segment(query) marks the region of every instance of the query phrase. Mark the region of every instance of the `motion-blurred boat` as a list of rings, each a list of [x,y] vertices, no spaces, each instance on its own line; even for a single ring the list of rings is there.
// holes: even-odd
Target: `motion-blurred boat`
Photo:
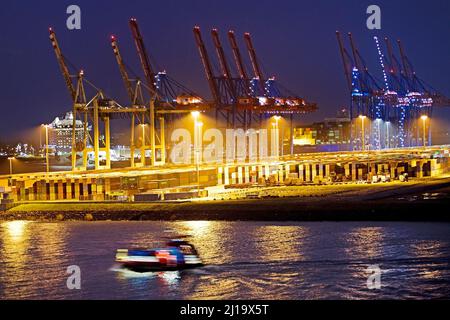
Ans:
[[[166,247],[162,248],[148,249],[118,249],[116,255],[116,262],[128,269],[139,272],[175,270],[180,270],[194,268],[203,266],[203,263],[199,256],[197,251],[193,245],[182,239],[173,239],[167,242]]]

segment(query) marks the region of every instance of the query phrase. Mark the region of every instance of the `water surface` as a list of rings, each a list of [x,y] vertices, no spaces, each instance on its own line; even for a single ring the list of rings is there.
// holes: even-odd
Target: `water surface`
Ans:
[[[319,222],[304,223],[230,222],[82,222],[44,223],[16,221],[0,223],[0,299],[407,299],[450,298],[450,224],[430,223],[341,223]],[[168,227],[182,234],[190,233],[207,267],[180,272],[138,273],[121,270],[113,263],[116,248],[158,246]],[[371,265],[379,265],[383,272],[381,277],[382,289],[370,291],[367,287],[367,268]],[[71,265],[77,265],[81,268],[82,290],[68,290],[66,268]]]

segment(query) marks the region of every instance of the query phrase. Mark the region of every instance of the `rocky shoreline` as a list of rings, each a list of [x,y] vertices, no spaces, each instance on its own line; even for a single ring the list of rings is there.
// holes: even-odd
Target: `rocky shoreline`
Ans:
[[[39,221],[188,221],[196,220],[215,221],[434,221],[450,222],[450,214],[448,210],[450,203],[450,178],[423,181],[399,187],[369,189],[322,196],[238,200],[216,201],[157,202],[149,203],[89,203],[85,202],[71,203],[42,203],[22,204],[10,210],[0,212],[0,221],[22,220]]]
[[[95,210],[83,211],[43,211],[22,212],[18,211],[0,213],[0,220],[60,221],[184,221],[188,220],[233,221],[437,221],[450,222],[450,214],[447,209],[450,203],[449,199],[442,199],[430,201],[417,201],[413,203],[406,201],[346,201],[318,201],[308,202],[297,199],[277,199],[275,200],[268,200],[264,203],[252,201],[232,201],[225,203],[203,203],[175,206],[161,210],[158,206],[148,210],[133,210],[132,205],[130,210],[110,211]]]

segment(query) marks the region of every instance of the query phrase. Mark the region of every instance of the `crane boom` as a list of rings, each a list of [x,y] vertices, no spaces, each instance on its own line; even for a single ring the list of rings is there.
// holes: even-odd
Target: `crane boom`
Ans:
[[[395,58],[394,56],[392,47],[390,42],[388,38],[386,37],[385,36],[385,41],[387,49],[389,60],[389,71],[392,75],[396,75],[397,74],[397,70],[395,62]]]
[[[228,33],[228,35],[234,58],[239,75],[241,79],[247,80],[248,78],[247,72],[243,63],[242,57],[235,37],[234,31],[230,30]]]
[[[360,61],[358,51],[356,48],[355,43],[354,43],[352,34],[349,31],[348,35],[350,42],[351,47],[355,66],[358,70],[359,72],[363,72],[363,69],[361,63],[360,65]]]
[[[344,70],[347,82],[347,84],[350,90],[352,89],[352,82],[350,72],[350,68],[347,61],[346,56],[348,56],[348,54],[345,49],[343,44],[341,36],[339,31],[336,31],[336,34],[342,59],[343,61]]]
[[[357,49],[353,39],[352,33],[349,32],[348,35],[352,51],[355,66],[360,74],[361,78],[359,81],[362,90],[369,91],[374,89],[373,85],[374,86],[378,88],[378,86],[375,81],[375,80],[371,75],[369,72],[368,68],[358,49]]]
[[[232,79],[229,67],[225,57],[225,55],[219,36],[217,29],[212,29],[211,33],[212,37],[216,50],[217,55],[219,60],[223,76],[229,79]]]
[[[264,78],[259,65],[257,57],[256,52],[253,45],[250,33],[245,33],[244,36],[250,58],[252,65],[255,77],[262,81],[264,80]]]
[[[68,89],[73,102],[76,102],[76,98],[77,94],[73,84],[72,81],[71,76],[63,55],[60,48],[57,40],[56,35],[52,28],[49,28],[50,38],[51,42],[57,58],[60,68]]]
[[[399,62],[394,54],[393,48],[389,39],[386,37],[384,38],[387,50],[388,56],[388,62],[389,62],[387,67],[393,84],[393,90],[399,92],[405,91],[405,81],[408,82],[408,79],[406,79],[401,71],[401,66]]]
[[[155,75],[154,71],[152,69],[146,48],[144,43],[143,38],[136,20],[134,18],[130,20],[130,27],[132,32],[136,47],[145,76],[147,85],[150,89],[152,94],[156,91],[156,87],[154,79]]]
[[[217,29],[213,29],[211,32],[212,37],[216,50],[219,61],[221,66],[221,70],[228,84],[230,90],[234,98],[235,96],[236,98],[236,92],[235,87],[232,80],[232,77],[229,66],[226,59],[225,53],[223,49]]]
[[[400,40],[397,40],[398,45],[400,52],[403,68],[403,70],[406,78],[407,77],[409,80],[414,74],[414,70],[410,70],[406,56],[401,42]]]
[[[111,43],[116,60],[119,67],[119,70],[125,86],[129,97],[132,103],[135,104],[136,101],[134,91],[127,71],[124,64],[118,45],[117,40],[115,36],[111,36]]]
[[[220,96],[218,88],[214,80],[214,76],[210,60],[204,43],[201,34],[200,28],[197,25],[193,30],[196,42],[205,71],[206,75],[213,97],[216,102],[220,102]]]

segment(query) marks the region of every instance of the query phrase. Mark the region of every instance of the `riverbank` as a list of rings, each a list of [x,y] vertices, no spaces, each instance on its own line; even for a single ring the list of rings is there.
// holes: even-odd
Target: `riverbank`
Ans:
[[[300,187],[304,195],[296,197],[247,200],[219,201],[201,201],[138,203],[93,203],[71,202],[22,204],[10,210],[0,214],[0,220],[71,221],[75,220],[98,221],[122,221],[165,220],[169,221],[182,220],[214,220],[237,221],[443,221],[450,222],[450,214],[447,209],[450,202],[450,177],[439,179],[425,179],[402,184],[367,185],[342,188],[341,192],[337,191],[336,186],[308,187]]]

